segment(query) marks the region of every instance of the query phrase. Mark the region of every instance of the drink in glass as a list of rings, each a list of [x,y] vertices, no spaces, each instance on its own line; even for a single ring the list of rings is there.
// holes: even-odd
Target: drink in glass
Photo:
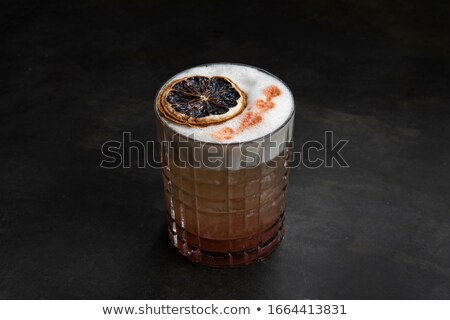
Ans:
[[[155,107],[162,162],[162,174],[164,184],[169,236],[174,246],[192,261],[214,267],[235,267],[249,264],[264,258],[276,249],[284,234],[284,219],[288,174],[289,144],[292,139],[294,112],[294,99],[288,87],[276,77],[258,68],[239,64],[219,63],[191,68],[176,75],[165,83],[159,91],[155,103]]]

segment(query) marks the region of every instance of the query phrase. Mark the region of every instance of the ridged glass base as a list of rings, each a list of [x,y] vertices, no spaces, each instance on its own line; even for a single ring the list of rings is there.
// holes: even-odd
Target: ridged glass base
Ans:
[[[284,234],[284,213],[272,226],[263,232],[245,238],[226,240],[215,240],[203,238],[189,233],[169,217],[168,231],[171,242],[178,250],[182,254],[194,262],[211,267],[224,268],[248,265],[262,260],[275,250],[278,246],[282,239]],[[198,245],[193,247],[192,243]]]

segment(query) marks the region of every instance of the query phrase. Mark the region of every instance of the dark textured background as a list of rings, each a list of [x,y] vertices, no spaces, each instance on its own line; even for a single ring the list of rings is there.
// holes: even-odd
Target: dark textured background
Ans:
[[[245,298],[409,299],[450,298],[450,175],[449,92],[450,6],[443,1],[363,1],[260,2],[244,7],[242,1],[210,2],[141,1],[37,2],[4,1],[1,9],[0,92],[0,298],[66,299]],[[216,270],[189,263],[170,244],[166,234],[161,174],[155,169],[100,169],[102,143],[110,139],[120,139],[123,131],[131,131],[134,139],[155,140],[151,102],[159,85],[176,72],[201,63],[230,61],[256,65],[277,75],[290,85],[298,103],[295,138],[298,146],[309,139],[323,140],[325,130],[333,130],[337,139],[351,140],[342,153],[352,168],[295,169],[291,175],[287,216],[287,233],[281,246],[267,261],[240,269]]]

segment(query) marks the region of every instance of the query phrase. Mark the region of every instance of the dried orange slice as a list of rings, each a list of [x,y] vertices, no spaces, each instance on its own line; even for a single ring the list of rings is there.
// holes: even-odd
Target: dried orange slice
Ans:
[[[230,119],[241,113],[246,108],[246,95],[235,83],[226,77],[218,76],[211,77],[199,76],[184,77],[186,78],[177,79],[168,84],[161,93],[158,99],[158,109],[161,114],[174,122],[191,126],[206,126],[220,123]]]

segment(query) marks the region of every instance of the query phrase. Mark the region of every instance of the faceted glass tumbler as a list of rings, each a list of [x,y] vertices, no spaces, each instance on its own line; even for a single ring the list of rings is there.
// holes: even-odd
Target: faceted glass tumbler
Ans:
[[[281,127],[261,138],[241,143],[209,143],[198,141],[190,137],[183,136],[171,129],[167,124],[167,120],[160,116],[155,105],[156,118],[162,163],[162,174],[164,185],[168,232],[172,243],[180,253],[194,262],[213,267],[236,267],[253,263],[266,257],[277,248],[284,235],[284,222],[289,168],[287,164],[290,154],[290,143],[292,139],[294,116],[294,108],[289,118]],[[249,152],[259,155],[258,161],[248,161]],[[212,153],[217,161],[212,164],[209,157]]]

